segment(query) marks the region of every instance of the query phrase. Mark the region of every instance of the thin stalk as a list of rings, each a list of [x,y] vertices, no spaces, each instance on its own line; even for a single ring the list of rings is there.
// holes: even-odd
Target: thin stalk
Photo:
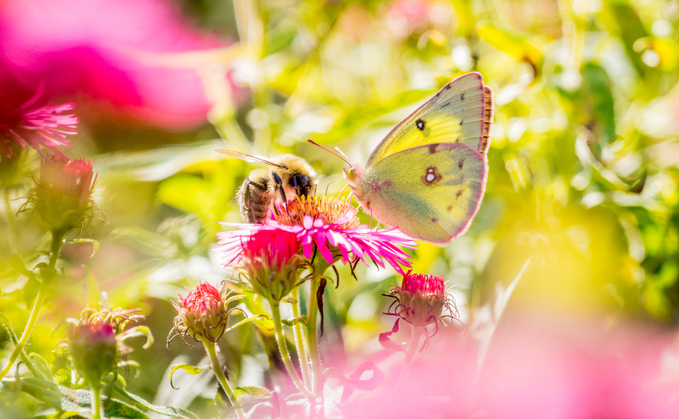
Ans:
[[[26,326],[19,341],[11,355],[8,363],[0,372],[0,380],[5,377],[18,357],[22,352],[24,347],[27,343],[32,333],[32,330],[36,323],[42,306],[44,301],[46,292],[54,273],[60,250],[63,244],[63,234],[54,234],[51,248],[52,252],[50,257],[47,277],[43,275],[43,281],[40,287],[33,306]]]
[[[307,315],[309,354],[311,365],[312,391],[315,395],[319,395],[321,377],[322,373],[318,345],[317,327],[318,313],[318,305],[316,293],[319,287],[322,273],[313,272],[310,286],[309,301],[309,309]]]
[[[106,418],[102,411],[101,393],[101,389],[99,383],[95,383],[91,385],[91,399],[92,415],[92,419],[97,419]]]
[[[224,374],[216,352],[216,347],[215,343],[207,339],[199,337],[204,346],[212,364],[212,368],[220,384],[224,390],[232,406],[234,406],[237,415],[239,419],[244,419],[245,417],[244,413],[240,405],[236,405],[234,393],[232,388]]]
[[[4,201],[6,209],[7,215],[7,219],[9,230],[9,246],[11,252],[18,255],[20,251],[15,219],[15,215],[11,208],[10,192],[7,188],[4,192]]]
[[[420,338],[423,331],[422,327],[417,327],[411,326],[412,330],[408,349],[405,353],[405,358],[404,363],[395,386],[396,389],[406,380],[409,374],[417,349],[419,345]]]
[[[274,329],[277,342],[284,364],[293,382],[300,392],[311,401],[315,399],[314,395],[309,392],[300,378],[291,361],[284,334],[281,321],[280,308],[278,302],[271,301],[271,307],[273,315]]]
[[[311,384],[311,378],[308,362],[308,357],[306,347],[307,346],[305,332],[298,321],[294,326],[294,337],[299,359],[301,369],[304,382],[307,386]],[[300,317],[300,301],[298,295],[299,288],[295,287],[291,293],[292,298],[297,301],[292,304],[293,317],[296,318]]]

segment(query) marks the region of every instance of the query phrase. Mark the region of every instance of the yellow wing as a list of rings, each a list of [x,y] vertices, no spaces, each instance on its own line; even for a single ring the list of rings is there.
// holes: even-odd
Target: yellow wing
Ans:
[[[361,198],[361,204],[379,220],[388,225],[397,227],[409,236],[437,243],[445,243],[460,235],[467,229],[478,209],[484,193],[487,174],[487,163],[484,155],[462,144],[443,143],[417,147],[390,155],[378,161],[359,179],[361,191],[366,191]]]
[[[478,73],[468,73],[452,81],[445,86],[433,97],[393,129],[372,152],[365,165],[366,169],[377,162],[392,154],[418,146],[441,143],[459,143],[485,154],[489,145],[489,132],[493,114],[493,105],[492,90],[483,84],[482,76]]]

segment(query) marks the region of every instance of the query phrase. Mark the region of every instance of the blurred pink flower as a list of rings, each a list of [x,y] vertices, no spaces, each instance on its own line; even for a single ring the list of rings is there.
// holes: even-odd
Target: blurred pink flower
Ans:
[[[160,61],[164,54],[208,49],[221,46],[216,40],[189,28],[171,2],[162,0],[7,0],[0,3],[0,59],[27,79],[44,81],[46,97],[65,96],[78,96],[79,101],[88,97],[93,99],[101,109],[109,109],[145,122],[169,128],[184,128],[205,122],[209,106],[197,69],[189,66],[169,65]]]
[[[493,338],[488,355],[477,377],[477,346],[469,334],[460,335],[458,329],[444,329],[428,350],[415,360],[409,378],[398,394],[386,385],[371,393],[357,393],[342,406],[344,415],[356,419],[382,417],[397,419],[432,417],[451,418],[521,419],[530,418],[572,419],[577,418],[658,419],[673,419],[677,417],[677,400],[679,381],[660,382],[661,360],[674,334],[651,329],[648,324],[637,327],[626,325],[611,326],[601,318],[577,321],[542,313],[527,316],[504,315]],[[400,353],[392,353],[389,357],[375,363],[386,372],[385,382],[390,382],[400,371]]]
[[[70,103],[57,106],[43,105],[38,105],[37,102],[40,98],[42,92],[38,92],[30,99],[24,103],[12,109],[4,105],[0,117],[0,152],[10,158],[13,157],[13,144],[17,144],[24,148],[29,146],[34,148],[40,152],[42,147],[61,157],[66,157],[58,147],[62,146],[71,148],[66,136],[75,134],[76,126],[78,120],[75,115],[64,113],[74,109],[75,104]],[[9,102],[9,98],[5,98],[5,102]]]
[[[243,254],[242,243],[255,234],[264,230],[284,230],[295,234],[301,246],[304,257],[311,260],[315,247],[326,262],[332,264],[337,256],[344,263],[350,263],[349,252],[368,265],[368,258],[372,259],[378,266],[385,267],[385,261],[394,267],[397,271],[402,272],[401,265],[409,267],[408,254],[398,247],[415,248],[416,243],[395,228],[384,230],[374,229],[358,224],[357,209],[340,199],[324,197],[316,197],[307,199],[294,198],[287,202],[287,209],[282,204],[278,210],[279,215],[276,220],[268,220],[261,224],[221,223],[227,226],[237,227],[237,230],[218,233],[219,243],[224,245],[214,251],[225,254],[226,266]],[[333,250],[339,251],[339,255],[333,254]]]

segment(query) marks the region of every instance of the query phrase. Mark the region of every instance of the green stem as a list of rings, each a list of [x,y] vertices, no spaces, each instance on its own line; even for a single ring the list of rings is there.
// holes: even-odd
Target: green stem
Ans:
[[[419,344],[420,339],[423,329],[419,327],[412,326],[412,331],[408,349],[405,353],[405,358],[403,366],[398,379],[396,383],[395,388],[396,389],[406,380],[409,374],[413,361],[415,355]]]
[[[306,349],[307,341],[303,328],[298,321],[294,326],[294,333],[295,343],[297,350],[301,369],[304,382],[307,386],[311,384],[311,378],[308,362],[308,357]],[[292,298],[297,301],[292,304],[293,317],[296,318],[300,317],[300,301],[298,295],[299,287],[295,287],[291,293]]]
[[[282,326],[279,303],[275,301],[270,301],[273,317],[275,335],[282,358],[289,375],[300,392],[311,401],[315,399],[314,395],[309,392],[300,378],[291,361]]]
[[[18,255],[20,250],[19,245],[18,236],[16,228],[15,215],[11,208],[10,193],[7,188],[4,192],[4,201],[6,209],[7,215],[7,219],[9,230],[9,246],[11,252]]]
[[[314,270],[310,286],[309,301],[309,309],[307,315],[308,322],[309,354],[312,372],[312,392],[318,396],[320,390],[319,388],[322,374],[318,344],[317,328],[318,312],[318,303],[316,294],[320,284],[320,279],[323,273],[318,273]]]
[[[19,341],[11,355],[8,363],[0,372],[0,380],[5,377],[18,357],[22,352],[24,347],[27,343],[32,333],[32,330],[38,318],[40,310],[44,301],[45,295],[50,281],[53,277],[60,250],[63,243],[63,235],[58,234],[54,234],[51,248],[52,252],[50,258],[48,271],[46,275],[43,275],[43,281],[40,287],[33,306],[26,326]]]
[[[236,413],[239,419],[244,419],[245,416],[241,406],[235,403],[236,398],[235,398],[233,390],[226,377],[223,371],[216,352],[216,347],[215,343],[205,338],[199,337],[204,346],[212,364],[212,368],[220,384],[224,390],[232,406],[234,406]]]
[[[98,419],[105,418],[105,414],[103,414],[102,410],[101,393],[101,389],[99,383],[95,383],[90,386],[92,390],[91,395],[92,419]]]

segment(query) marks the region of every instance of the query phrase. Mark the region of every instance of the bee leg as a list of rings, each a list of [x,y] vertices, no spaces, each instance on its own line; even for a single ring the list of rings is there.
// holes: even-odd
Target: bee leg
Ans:
[[[248,181],[248,184],[245,190],[243,201],[249,204],[251,201],[251,192],[250,190],[251,186],[251,182]],[[255,220],[254,215],[252,210],[248,205],[247,210],[247,214],[249,222],[250,223],[255,223]]]
[[[275,172],[273,172],[274,179],[279,186],[279,190],[286,209],[286,212],[290,213],[289,212],[287,203],[287,199],[285,194],[282,180],[279,175]]]

